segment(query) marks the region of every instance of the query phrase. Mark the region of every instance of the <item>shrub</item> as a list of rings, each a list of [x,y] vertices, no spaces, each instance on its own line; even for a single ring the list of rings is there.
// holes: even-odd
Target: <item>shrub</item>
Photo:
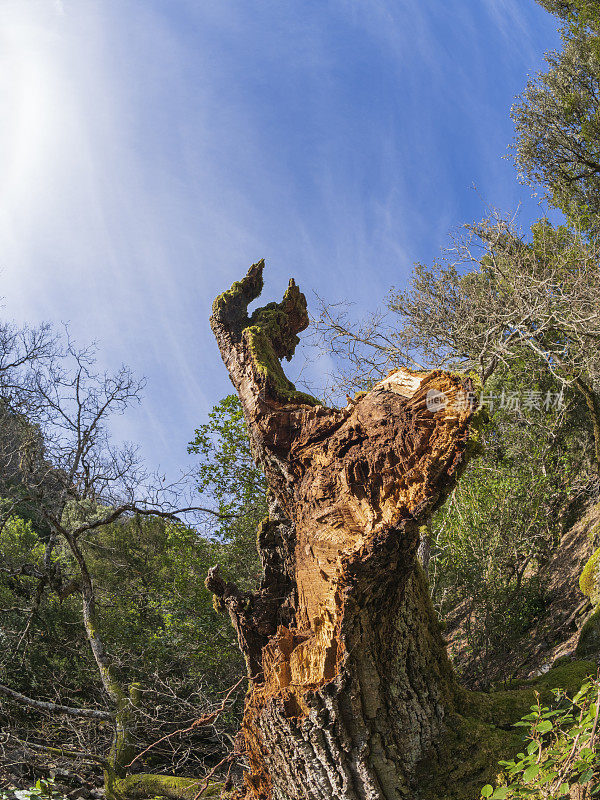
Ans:
[[[66,800],[63,794],[57,789],[52,779],[39,779],[34,786],[24,790],[12,789],[4,790],[0,791],[0,800]]]
[[[542,706],[540,702],[531,707],[531,712],[514,726],[528,728],[525,752],[520,752],[514,760],[498,762],[504,768],[496,789],[487,783],[481,791],[481,797],[493,800],[552,800],[570,795],[572,790],[577,787],[584,791],[586,797],[600,795],[600,755],[597,751],[598,723],[600,712],[600,680],[589,678],[571,700],[562,690],[554,690],[556,701],[553,708]]]

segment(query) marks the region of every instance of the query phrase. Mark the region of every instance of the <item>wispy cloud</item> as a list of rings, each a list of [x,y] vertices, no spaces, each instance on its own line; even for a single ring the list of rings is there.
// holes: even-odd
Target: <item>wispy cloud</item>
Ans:
[[[211,299],[263,255],[269,260],[266,294],[279,298],[292,273],[312,299],[312,289],[331,299],[354,298],[360,310],[377,305],[389,285],[405,281],[411,262],[437,253],[448,228],[471,216],[480,202],[470,189],[473,180],[497,204],[511,203],[520,191],[501,155],[511,134],[505,107],[552,37],[550,23],[533,4],[527,12],[514,0],[460,0],[448,5],[435,0],[332,0],[326,3],[227,0],[217,3],[150,0],[6,0],[0,3],[0,99],[5,117],[0,132],[0,269],[8,313],[26,320],[68,320],[80,340],[99,339],[105,366],[127,362],[150,379],[145,406],[118,422],[118,433],[143,443],[147,456],[171,469],[185,461],[185,445],[210,405],[231,390],[207,324]],[[316,366],[310,382],[316,384],[327,366]]]

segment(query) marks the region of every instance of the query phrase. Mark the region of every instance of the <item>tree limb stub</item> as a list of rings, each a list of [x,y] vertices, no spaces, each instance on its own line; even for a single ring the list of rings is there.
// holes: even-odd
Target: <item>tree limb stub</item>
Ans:
[[[330,796],[347,800],[399,800],[410,796],[415,767],[435,738],[454,697],[454,680],[416,555],[420,527],[451,490],[469,453],[474,423],[472,406],[463,399],[473,388],[470,379],[437,370],[427,372],[396,371],[342,409],[327,408],[297,390],[284,374],[279,360],[292,357],[300,332],[308,326],[306,301],[292,279],[281,303],[271,303],[248,316],[247,305],[259,296],[262,286],[263,260],[214,302],[211,325],[232,381],[241,399],[254,454],[266,473],[271,495],[270,517],[260,526],[258,544],[265,572],[257,593],[242,593],[212,570],[206,583],[230,613],[247,661],[251,684],[242,728],[250,769],[245,782],[246,797],[267,800],[321,800]]]

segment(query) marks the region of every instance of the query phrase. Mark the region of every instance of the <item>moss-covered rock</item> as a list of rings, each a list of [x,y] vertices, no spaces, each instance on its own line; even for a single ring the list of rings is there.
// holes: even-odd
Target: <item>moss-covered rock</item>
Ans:
[[[576,656],[580,658],[593,658],[597,659],[600,655],[600,547],[592,555],[586,564],[581,574],[579,582],[581,591],[587,596],[595,607],[581,630],[576,650]]]
[[[534,679],[522,682],[521,685],[539,692],[543,699],[549,696],[548,692],[555,688],[562,689],[568,693],[576,693],[588,677],[596,673],[596,665],[592,660],[578,659],[557,663],[546,673]]]
[[[579,582],[581,591],[590,599],[593,605],[597,605],[600,601],[600,547],[593,554],[586,564],[581,574]]]
[[[568,693],[576,693],[589,675],[596,673],[596,666],[594,661],[582,660],[571,660],[556,665],[546,673],[534,679],[517,681],[512,684],[512,688],[506,690],[489,692],[475,692],[459,689],[458,710],[466,716],[472,716],[500,727],[509,727],[526,714],[539,695],[544,703],[552,699],[552,689],[559,688]]]

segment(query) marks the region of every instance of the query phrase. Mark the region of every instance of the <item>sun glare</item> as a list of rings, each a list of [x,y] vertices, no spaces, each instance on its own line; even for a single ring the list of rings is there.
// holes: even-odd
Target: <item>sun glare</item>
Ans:
[[[1,203],[5,213],[19,214],[35,205],[37,191],[49,181],[58,157],[61,143],[61,116],[64,112],[65,100],[61,87],[59,48],[60,44],[56,23],[60,14],[54,3],[45,5],[45,9],[36,4],[9,4],[0,13],[0,95],[3,112],[3,123],[0,129],[0,161],[3,180]]]

